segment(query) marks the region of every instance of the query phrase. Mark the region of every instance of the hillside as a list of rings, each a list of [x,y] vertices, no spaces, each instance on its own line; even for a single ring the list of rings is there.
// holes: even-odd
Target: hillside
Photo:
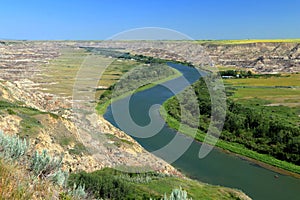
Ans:
[[[235,44],[226,44],[217,45],[208,43],[204,45],[208,53],[217,66],[225,66],[240,67],[248,69],[259,73],[263,73],[300,72],[300,43],[286,42],[255,42],[257,43]]]

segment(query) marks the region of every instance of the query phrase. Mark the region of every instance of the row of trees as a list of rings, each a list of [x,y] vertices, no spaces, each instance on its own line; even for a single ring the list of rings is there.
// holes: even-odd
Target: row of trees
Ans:
[[[135,68],[125,74],[122,77],[117,83],[106,90],[100,97],[100,103],[103,103],[112,98],[115,98],[124,94],[128,92],[137,90],[141,87],[152,83],[168,77],[175,74],[174,70],[173,70],[169,67],[165,65],[155,64],[156,65],[144,66],[145,65],[135,67]]]
[[[223,76],[230,76],[238,78],[257,78],[262,77],[266,78],[271,77],[279,77],[282,75],[280,74],[256,74],[251,72],[253,71],[247,70],[249,71],[241,70],[226,70],[224,71],[220,71],[220,75]]]
[[[135,55],[128,53],[121,52],[120,49],[109,48],[105,48],[87,47],[81,47],[84,49],[88,52],[95,54],[103,55],[103,56],[121,59],[132,59],[142,63],[151,64],[159,64],[166,63],[166,61],[162,59],[152,57],[148,56],[140,55]]]
[[[220,138],[227,141],[243,144],[247,148],[262,153],[271,155],[279,159],[294,163],[295,164],[300,165],[300,129],[296,122],[288,117],[291,116],[292,109],[281,107],[276,108],[278,112],[276,112],[275,108],[265,106],[257,100],[257,103],[240,103],[227,98],[226,118],[224,124],[223,130]],[[216,112],[211,109],[211,100],[209,91],[203,78],[202,78],[193,85],[195,91],[198,97],[198,103],[201,114],[199,118],[198,127],[201,131],[206,132],[211,121],[212,113]],[[188,100],[179,103],[178,98],[171,98],[166,104],[167,113],[169,114],[179,121],[182,121],[181,117],[180,107],[182,103],[189,104]],[[194,122],[183,121],[190,126],[195,126]],[[222,108],[220,107],[217,112],[222,113]],[[188,111],[193,112],[192,108]]]

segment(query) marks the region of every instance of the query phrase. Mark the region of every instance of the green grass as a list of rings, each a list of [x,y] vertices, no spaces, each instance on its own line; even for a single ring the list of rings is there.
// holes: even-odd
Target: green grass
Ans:
[[[106,138],[107,138],[115,143],[113,144],[117,146],[117,147],[121,147],[121,145],[128,145],[132,146],[133,144],[133,143],[125,139],[121,139],[111,134],[107,134],[109,133],[105,134]]]
[[[172,190],[172,189],[181,187],[186,191],[187,191],[189,197],[193,199],[225,199],[223,200],[230,199],[239,199],[234,191],[226,188],[226,189],[219,186],[214,186],[201,183],[196,181],[185,179],[178,178],[174,177],[164,177],[166,178],[161,178],[157,180],[154,180],[148,183],[144,184],[140,184],[137,186],[140,190],[145,191],[149,191],[149,193],[151,193],[162,196],[163,193],[170,194]],[[149,190],[151,187],[150,192]]]
[[[46,65],[41,69],[43,70],[40,75],[36,76],[35,81],[42,84],[43,89],[50,93],[62,96],[68,97],[72,96],[74,84],[76,81],[77,74],[79,70],[80,70],[82,66],[88,66],[90,71],[90,72],[94,72],[100,74],[103,72],[106,67],[105,63],[113,62],[115,60],[99,55],[95,55],[92,59],[88,59],[91,54],[82,49],[67,48],[65,49],[61,49],[61,55],[50,62],[50,64]],[[89,80],[89,74],[86,75],[87,80],[85,84],[89,85],[90,82],[94,83],[95,80]]]
[[[240,144],[229,142],[224,141],[219,139],[216,145],[218,147],[225,150],[244,156],[260,161],[273,166],[286,170],[296,173],[300,174],[300,166],[284,161],[279,160],[271,156],[263,154],[258,153],[254,151],[248,149],[242,145]],[[171,116],[166,114],[165,112],[161,112],[162,117],[164,118],[168,125],[170,127],[174,129],[178,130],[179,126],[180,126],[180,122],[179,122]],[[198,141],[203,142],[205,138],[206,134],[202,132],[199,131],[194,139]],[[182,130],[181,128],[181,133],[186,135],[191,137],[190,133],[192,132],[191,128],[187,126],[183,126]]]
[[[77,142],[72,149],[69,150],[69,153],[75,155],[80,155],[84,153],[87,153],[88,151],[86,147],[81,143]]]
[[[245,88],[237,88],[237,90],[233,96],[233,98],[239,98],[237,99],[244,98],[260,98],[265,99],[284,98],[296,98],[300,96],[300,88],[295,88],[289,89],[291,88],[275,88],[273,87],[269,88],[265,87],[261,88],[255,87],[247,87]]]
[[[119,171],[109,168],[105,168],[105,169],[87,174],[88,173],[71,174],[69,181],[72,185],[74,181],[78,184],[85,184],[89,189],[93,193],[99,194],[98,189],[103,188],[103,191],[112,186],[111,190],[118,190],[121,186],[123,189],[123,199],[135,199],[139,200],[152,198],[159,199],[166,193],[168,197],[173,189],[177,188],[182,187],[183,190],[187,191],[189,197],[191,197],[194,199],[240,199],[239,197],[243,194],[239,191],[219,186],[214,186],[198,182],[198,181],[159,174],[155,172],[139,173],[132,173]],[[107,182],[110,181],[114,182],[114,187]]]
[[[34,108],[27,107],[23,106],[18,102],[14,103],[6,101],[0,101],[0,110],[2,110],[1,116],[2,115],[15,115],[21,118],[19,136],[22,137],[27,137],[32,138],[36,137],[41,127],[42,128],[43,127],[40,121],[39,120],[39,116],[45,114],[49,114],[46,112],[42,112]]]
[[[39,131],[42,126],[42,124],[33,116],[25,115],[21,115],[19,116],[23,119],[22,120],[20,123],[20,128],[21,128],[19,133],[20,137],[24,137],[35,138],[37,135]]]
[[[265,78],[267,77],[253,78],[227,79],[223,80],[227,88],[235,88],[234,94],[231,98],[238,100],[242,100],[256,98],[264,99],[270,101],[268,104],[282,105],[292,107],[300,107],[299,97],[300,95],[300,74],[295,73],[293,74],[285,74],[279,77],[274,77]]]
[[[23,138],[23,137],[27,137],[32,138],[36,137],[41,127],[42,128],[43,127],[38,118],[39,118],[40,115],[47,114],[49,113],[43,112],[42,112],[34,108],[27,107],[23,106],[18,102],[12,103],[14,102],[2,101],[4,100],[0,101],[0,106],[1,114],[2,116],[9,115],[15,115],[21,118],[19,136]]]

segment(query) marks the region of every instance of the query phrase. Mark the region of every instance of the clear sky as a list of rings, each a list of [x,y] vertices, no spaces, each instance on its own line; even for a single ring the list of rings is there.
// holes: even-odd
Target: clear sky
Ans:
[[[25,39],[36,40],[45,39],[50,40],[55,39],[59,40],[70,39],[106,39],[117,33],[130,29],[144,27],[159,27],[173,29],[188,35],[195,39],[246,39],[255,38],[259,39],[268,38],[300,38],[300,0],[283,0],[279,1],[273,0],[35,0],[0,0],[0,38],[5,39]]]

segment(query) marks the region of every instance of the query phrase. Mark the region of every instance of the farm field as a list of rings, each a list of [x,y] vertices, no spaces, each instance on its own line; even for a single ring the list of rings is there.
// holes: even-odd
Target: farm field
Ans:
[[[300,95],[300,74],[285,74],[279,77],[271,77],[267,78],[263,77],[259,78],[230,79],[224,80],[225,85],[229,87],[235,88],[233,98],[237,100],[241,99],[258,98],[268,100],[274,105],[281,105],[293,107],[300,107],[299,97]]]

